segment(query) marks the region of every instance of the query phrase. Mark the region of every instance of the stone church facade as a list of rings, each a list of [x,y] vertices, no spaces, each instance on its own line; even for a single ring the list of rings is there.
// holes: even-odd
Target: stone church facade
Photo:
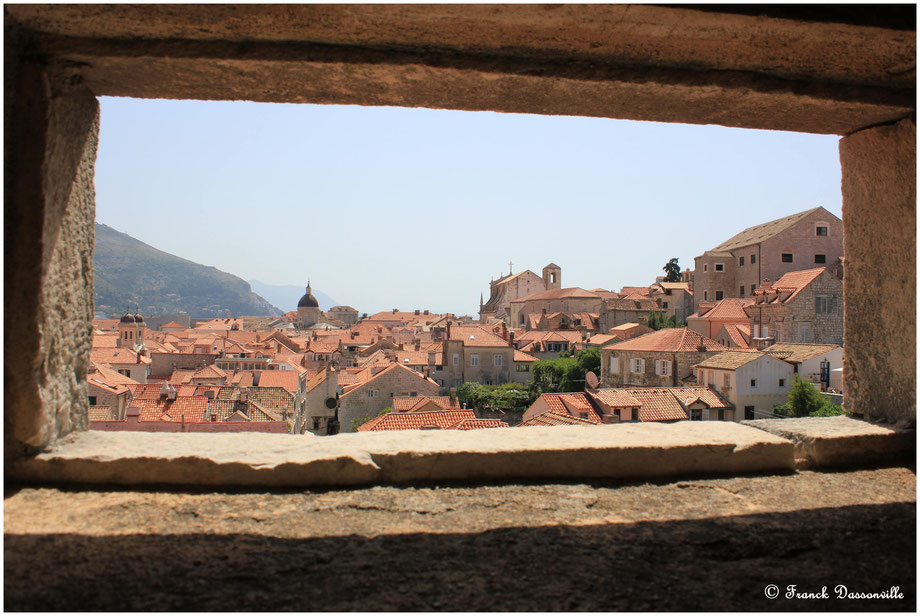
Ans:
[[[511,312],[511,302],[519,298],[544,291],[561,289],[561,268],[554,263],[550,263],[542,269],[542,276],[538,276],[530,270],[525,270],[513,275],[510,270],[508,275],[490,282],[490,298],[484,304],[480,298],[480,323],[487,324],[502,321],[508,324]]]

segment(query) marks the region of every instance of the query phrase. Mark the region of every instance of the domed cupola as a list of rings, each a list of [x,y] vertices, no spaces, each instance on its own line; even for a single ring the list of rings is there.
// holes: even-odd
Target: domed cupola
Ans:
[[[319,306],[318,302],[311,292],[311,288],[309,282],[308,283],[305,294],[298,303],[298,308],[318,308]]]
[[[126,312],[120,319],[120,323],[131,324],[135,323],[136,319],[130,313],[127,309]]]
[[[140,315],[139,314],[139,310],[137,306],[136,309],[134,316],[134,319],[136,323],[144,323],[144,318]]]

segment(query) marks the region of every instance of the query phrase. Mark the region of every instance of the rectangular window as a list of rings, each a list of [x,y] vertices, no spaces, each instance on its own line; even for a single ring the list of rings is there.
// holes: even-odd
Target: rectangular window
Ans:
[[[785,385],[785,379],[779,379],[779,387],[784,387]]]
[[[719,409],[718,412],[718,420],[720,421],[724,421],[724,409]]]
[[[718,264],[715,264],[715,271],[720,272],[724,271],[724,264],[720,263],[716,263]]]
[[[754,254],[753,253],[750,257],[750,263],[751,265],[756,264],[756,255]]]
[[[708,264],[704,264],[704,272],[708,272]]]
[[[815,297],[816,305],[815,310],[816,314],[836,314],[837,310],[837,299],[836,295],[818,295]]]
[[[755,407],[753,406],[745,406],[744,409],[745,415],[745,419],[747,420],[751,419],[755,419]]]
[[[529,372],[530,368],[529,364],[518,364],[515,366],[516,372]]]
[[[631,371],[636,374],[641,374],[645,372],[645,359],[633,359],[631,363]]]
[[[817,226],[816,229],[816,235],[819,236],[827,236],[828,234],[828,227],[824,226]]]
[[[657,375],[662,376],[669,376],[671,373],[671,365],[670,361],[666,360],[655,360],[655,371]]]
[[[756,379],[751,379],[750,381],[750,385],[752,388],[756,388]]]
[[[470,365],[473,366],[479,366],[479,355],[477,354],[471,354],[470,359]]]
[[[498,354],[494,354],[493,357],[493,365],[496,367],[501,367],[502,365],[502,355]]]
[[[95,396],[89,396],[89,405],[91,406],[95,406],[97,403],[97,397]]]
[[[691,409],[690,413],[690,417],[691,421],[701,421],[702,419],[702,411],[698,409]]]
[[[380,391],[372,389],[367,391],[368,398],[373,398],[377,397],[377,396],[379,392]]]
[[[708,301],[708,291],[704,291],[704,301]]]
[[[459,357],[459,353],[454,353],[452,358],[452,362],[454,366],[458,366],[460,362]]]
[[[669,308],[668,307],[668,302],[663,302],[662,304],[662,308],[665,309]]]
[[[729,388],[730,386],[730,375],[728,374],[724,374],[723,377],[723,388]]]
[[[742,285],[740,287],[740,297],[744,297],[745,293],[745,287],[746,286]]]
[[[619,365],[619,358],[616,356],[611,356],[609,362],[609,370],[611,374],[619,373],[620,370]]]
[[[816,254],[814,257],[814,263],[817,264],[825,264],[826,262],[826,255],[822,254]]]
[[[723,291],[716,291],[716,293],[715,297],[716,301],[719,301],[723,299]]]
[[[784,263],[793,263],[793,254],[791,253],[781,253],[781,261]]]
[[[119,374],[130,377],[130,370],[126,369],[119,369],[118,372]]]

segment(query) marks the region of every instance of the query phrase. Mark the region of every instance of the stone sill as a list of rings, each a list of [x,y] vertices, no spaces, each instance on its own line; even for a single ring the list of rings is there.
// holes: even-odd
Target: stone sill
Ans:
[[[411,431],[345,434],[329,437],[258,434],[221,434],[113,432],[90,431],[71,434],[54,444],[47,452],[7,465],[7,480],[48,483],[296,488],[458,480],[619,479],[651,479],[668,477],[794,471],[795,463],[793,442],[759,429],[730,422],[685,422],[671,424],[640,424],[542,427],[463,431]]]
[[[899,431],[847,417],[747,421],[742,423],[708,421],[667,424],[644,423],[594,426],[568,426],[462,431],[409,431],[358,433],[324,437],[252,433],[214,434],[86,431],[69,435],[35,457],[8,465],[7,480],[51,484],[148,485],[300,488],[443,481],[631,479],[643,480],[706,475],[791,472],[798,468],[858,467],[912,458],[915,450],[915,432]]]

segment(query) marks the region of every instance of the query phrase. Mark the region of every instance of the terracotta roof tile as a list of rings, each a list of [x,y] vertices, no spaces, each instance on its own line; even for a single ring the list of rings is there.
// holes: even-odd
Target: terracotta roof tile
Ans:
[[[687,328],[666,328],[606,347],[611,350],[627,350],[652,352],[656,351],[677,352],[697,352],[699,346],[703,343],[705,351],[724,351],[726,347]]]
[[[730,370],[734,370],[743,366],[764,356],[765,353],[752,350],[744,351],[732,350],[719,353],[695,365],[694,367]]]
[[[572,299],[601,299],[597,293],[576,287],[572,288],[556,289],[536,293],[515,299],[510,303],[520,303],[528,301],[539,300],[561,299],[565,298]]]
[[[789,362],[798,363],[831,351],[838,348],[838,345],[822,344],[792,343],[777,343],[763,350],[767,353],[779,357]]]
[[[476,420],[474,411],[439,411],[412,413],[389,412],[358,427],[357,431],[382,431],[416,429],[421,429],[434,426],[440,429],[448,429],[464,420]]]
[[[714,248],[713,251],[728,251],[759,243],[774,236],[797,223],[813,213],[824,208],[819,207],[747,228]],[[836,217],[832,213],[826,212],[830,216]]]
[[[546,426],[567,425],[582,425],[586,426],[597,425],[593,422],[566,414],[559,414],[552,411],[548,411],[520,423],[518,427]]]
[[[300,376],[298,372],[294,371],[280,370],[265,370],[260,372],[258,388],[274,387],[280,387],[292,394],[296,394],[299,389]]]

